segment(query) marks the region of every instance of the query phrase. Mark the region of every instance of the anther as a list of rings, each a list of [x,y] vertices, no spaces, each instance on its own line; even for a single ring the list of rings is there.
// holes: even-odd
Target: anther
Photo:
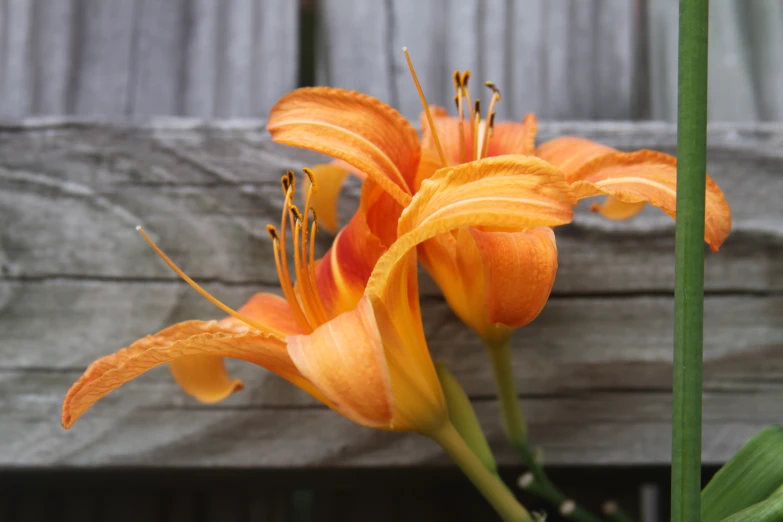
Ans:
[[[271,238],[276,241],[279,241],[279,237],[276,228],[272,225],[267,223],[266,228],[266,229]]]
[[[453,76],[453,80],[455,88],[458,94],[461,92],[462,84],[460,72],[459,70],[455,70]]]
[[[476,99],[475,102],[474,108],[475,114],[479,114],[480,116],[480,99]]]
[[[314,173],[311,169],[307,168],[304,168],[303,171],[307,176],[309,180],[310,184],[310,186],[309,190],[313,192],[313,193],[317,192],[318,188],[316,181],[316,177]]]
[[[291,204],[290,206],[289,204],[289,210],[293,216],[296,222],[301,222],[303,221],[303,217],[301,213],[297,207],[295,205]]]
[[[465,70],[462,74],[460,81],[461,85],[463,89],[467,89],[470,77],[470,72],[469,70]]]
[[[497,96],[497,101],[501,101],[501,94],[499,89],[494,83],[490,81],[486,81],[485,86],[489,88],[493,92],[493,96]]]
[[[458,112],[459,112],[460,108],[461,108],[460,103],[460,98],[462,98],[458,95],[455,95],[453,98],[454,102]]]

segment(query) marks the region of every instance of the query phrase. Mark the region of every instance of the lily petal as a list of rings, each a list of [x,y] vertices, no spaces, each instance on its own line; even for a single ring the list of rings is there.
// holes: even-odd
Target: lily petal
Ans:
[[[597,212],[608,219],[615,220],[623,220],[628,219],[638,214],[646,205],[646,201],[631,203],[627,203],[611,196],[607,196],[603,204],[599,203],[593,203],[590,208],[592,212]]]
[[[211,355],[189,355],[170,361],[169,368],[175,380],[185,392],[203,403],[215,403],[223,400],[235,392],[244,389],[244,384],[238,379],[230,379],[226,369],[223,357]]]
[[[526,114],[524,119],[521,123],[513,122],[501,122],[494,125],[494,129],[489,142],[488,156],[495,156],[513,154],[533,155],[535,152],[535,142],[537,130],[537,120],[534,114]]]
[[[561,170],[569,183],[575,181],[574,174],[586,164],[592,160],[608,153],[618,152],[616,149],[587,139],[569,136],[565,136],[546,141],[535,150],[535,155],[550,163]]]
[[[425,181],[409,206],[403,212],[398,223],[398,236],[431,222],[437,222],[446,231],[455,230],[463,226],[485,226],[511,230],[520,230],[536,226],[554,226],[566,223],[572,219],[575,200],[561,172],[550,164],[536,157],[516,155],[489,158],[439,170],[430,179]]]
[[[557,251],[554,233],[550,227],[538,227],[524,232],[483,232],[473,228],[469,229],[482,258],[487,319],[491,325],[501,325],[511,328],[519,328],[532,322],[540,313],[549,298],[557,270]]]
[[[186,321],[167,328],[154,335],[145,337],[111,355],[102,358],[92,363],[67,393],[63,403],[62,424],[68,429],[90,406],[111,391],[155,367],[182,357],[203,356],[233,357],[259,365],[285,378],[320,400],[326,401],[322,394],[301,376],[288,355],[284,340],[274,335],[238,325],[222,325],[216,321]]]
[[[320,389],[342,415],[355,422],[372,428],[391,429],[394,409],[391,382],[384,354],[383,343],[370,302],[363,298],[354,310],[340,315],[317,328],[309,335],[293,336],[288,338],[288,351],[294,363],[303,376]]]
[[[632,204],[647,202],[660,208],[672,217],[676,219],[676,158],[660,152],[648,150],[641,150],[633,153],[623,153],[617,152],[603,155],[585,164],[578,170],[572,174],[572,187],[575,196],[579,199],[604,194],[611,196],[622,202]],[[713,251],[717,251],[731,230],[731,216],[728,204],[720,188],[708,175],[706,181],[705,240]]]
[[[396,266],[412,248],[440,234],[470,226],[484,227],[486,231],[519,231],[538,226],[556,226],[570,222],[573,215],[574,198],[560,171],[546,162],[534,157],[517,155],[489,158],[439,170],[430,180],[425,181],[409,207],[404,210],[398,225],[400,237],[379,260],[368,282],[367,293],[382,296]]]
[[[369,179],[363,186],[361,199],[359,207],[349,223],[338,233],[330,249],[316,265],[316,279],[318,288],[328,312],[331,317],[353,310],[363,295],[368,280],[377,261],[396,237],[396,222],[402,208],[384,191]]]
[[[320,226],[333,233],[338,229],[338,220],[337,203],[345,181],[351,171],[339,166],[333,162],[329,164],[322,164],[310,167],[315,175],[317,184],[317,191],[313,192],[311,198],[311,208],[317,213]],[[301,193],[304,197],[308,193],[310,185],[309,177],[304,177]]]
[[[473,159],[472,138],[473,126],[467,121],[463,122],[464,152],[465,157],[461,159],[460,146],[460,129],[459,118],[450,116],[447,110],[438,106],[430,106],[436,132],[449,165],[456,165]],[[422,149],[429,149],[435,152],[439,167],[443,167],[437,154],[433,134],[426,115],[423,111],[419,118],[422,131]]]
[[[357,92],[327,87],[300,88],[283,97],[271,108],[267,128],[276,142],[313,150],[344,161],[356,168],[377,183],[403,206],[409,202],[420,154],[420,143],[415,129],[394,109],[374,98]]]

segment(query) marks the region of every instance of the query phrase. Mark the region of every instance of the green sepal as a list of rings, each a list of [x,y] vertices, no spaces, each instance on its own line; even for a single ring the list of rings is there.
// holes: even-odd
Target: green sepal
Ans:
[[[497,474],[497,464],[468,397],[452,372],[441,362],[436,362],[435,367],[446,399],[449,416],[453,425],[471,449],[490,471]]]
[[[783,522],[783,494],[777,493],[767,499],[746,508],[723,520],[722,522]]]
[[[701,522],[719,522],[768,498],[783,484],[783,427],[775,425],[764,430],[753,437],[724,465],[702,491],[701,498]]]

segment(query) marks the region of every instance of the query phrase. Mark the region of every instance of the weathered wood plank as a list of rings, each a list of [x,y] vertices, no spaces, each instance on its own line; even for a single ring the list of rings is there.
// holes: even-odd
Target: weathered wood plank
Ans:
[[[486,97],[482,83],[486,80],[493,80],[504,93],[498,115],[508,119],[521,119],[526,112],[537,112],[545,119],[631,119],[637,3],[622,0],[556,1],[528,0],[512,2],[474,0],[457,2],[422,2],[415,0],[399,0],[369,7],[368,3],[327,0],[321,3],[323,44],[316,49],[320,68],[319,82],[366,92],[395,105],[407,118],[416,119],[422,108],[400,48],[408,45],[429,102],[452,109],[454,90],[450,76],[455,69],[470,69],[474,77],[472,95]]]
[[[769,64],[779,64],[783,58],[783,48],[780,44],[783,40],[783,6],[773,0],[746,2],[742,0],[726,0],[714,3],[710,11],[709,91],[709,114],[711,121],[780,120],[783,116],[783,79],[780,68]],[[650,118],[674,121],[676,116],[677,40],[678,1],[674,0],[656,0],[645,2],[648,25],[649,89],[651,96]]]
[[[0,371],[6,372],[0,382],[7,394],[30,393],[30,385],[21,381],[27,371],[41,372],[35,383],[64,392],[71,377],[49,376],[47,372],[76,372],[95,359],[174,322],[194,318],[220,318],[220,312],[183,285],[163,283],[55,282],[0,284],[0,333]],[[667,391],[670,385],[672,302],[671,297],[627,297],[581,298],[553,298],[539,318],[517,335],[516,372],[524,393],[570,393],[595,392],[606,388]],[[775,350],[783,341],[783,326],[777,321],[783,305],[781,297],[718,296],[706,299],[705,354],[705,387],[716,392],[763,387],[770,383],[753,380],[757,371],[774,381],[780,377],[783,359]],[[459,374],[468,393],[475,396],[491,394],[493,381],[483,352],[474,335],[453,318],[446,305],[437,298],[427,298],[424,305],[425,324],[434,356],[447,362]],[[304,393],[289,393],[289,386],[248,364],[235,364],[236,373],[246,381],[259,383],[259,392],[244,393],[245,401],[281,406],[316,403]],[[237,305],[256,288],[206,285],[230,305]],[[166,402],[183,399],[164,371],[161,379],[151,380]],[[135,394],[136,384],[131,384],[125,393]],[[7,399],[20,408],[26,403]],[[767,362],[763,369],[759,367],[761,359]]]
[[[119,129],[90,124],[33,124],[0,128],[0,220],[5,224],[0,255],[0,404],[0,465],[17,466],[135,464],[149,466],[349,466],[443,464],[441,454],[425,440],[367,431],[339,418],[287,383],[251,365],[231,362],[231,371],[246,381],[247,389],[218,406],[198,406],[178,390],[163,367],[109,395],[68,433],[57,425],[62,395],[90,361],[179,319],[218,317],[213,307],[175,279],[136,236],[132,226],[140,221],[156,234],[166,250],[219,297],[235,307],[255,291],[274,288],[275,278],[264,223],[277,217],[280,205],[277,178],[288,167],[299,168],[319,158],[270,143],[259,123],[203,127],[183,120]],[[611,224],[580,211],[576,224],[558,233],[561,266],[556,294],[538,320],[517,335],[514,363],[534,437],[544,444],[551,462],[565,464],[663,464],[669,459],[673,227],[669,218],[650,211],[629,223]],[[705,461],[717,463],[731,455],[746,437],[781,417],[782,352],[783,270],[779,263],[783,218],[778,196],[783,192],[783,128],[772,126],[718,128],[711,129],[710,171],[727,193],[735,214],[735,235],[707,264],[705,403]],[[504,447],[487,363],[474,335],[458,323],[430,285],[424,291],[425,324],[434,356],[449,363],[474,399],[493,444]],[[576,132],[626,149],[647,146],[672,150],[676,134],[668,125],[542,124],[542,137]],[[356,203],[356,184],[349,188],[344,212]],[[500,462],[517,462],[506,449]]]
[[[203,117],[265,117],[275,100],[296,86],[298,70],[298,0],[235,0],[219,6],[214,2],[180,0],[164,2],[144,0],[0,0],[0,117],[20,117],[35,114],[49,115],[72,114],[117,117],[131,115],[187,115]]]
[[[141,222],[160,239],[162,245],[194,278],[241,283],[274,283],[276,279],[265,223],[278,220],[280,200],[277,180],[287,167],[296,169],[319,160],[318,156],[273,144],[257,126],[243,130],[195,129],[145,131],[90,126],[74,128],[44,128],[0,133],[0,211],[11,223],[0,251],[4,274],[11,278],[73,277],[176,278],[136,235],[133,227]],[[783,245],[783,215],[778,196],[783,190],[783,129],[774,127],[744,131],[715,129],[711,134],[709,171],[725,191],[733,210],[734,231],[720,254],[707,256],[707,291],[775,291],[783,288],[783,267],[775,261]],[[673,220],[652,208],[633,220],[616,224],[580,210],[573,225],[558,229],[560,267],[555,293],[666,292],[673,290]],[[575,132],[621,148],[651,147],[673,152],[675,135],[673,127],[658,125],[548,125],[542,125],[542,137]],[[343,216],[356,204],[357,184],[347,189]],[[328,245],[328,235],[322,234],[322,246]]]

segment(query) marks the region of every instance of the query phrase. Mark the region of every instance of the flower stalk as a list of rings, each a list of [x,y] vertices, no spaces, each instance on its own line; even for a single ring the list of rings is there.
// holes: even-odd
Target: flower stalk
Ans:
[[[676,216],[674,361],[673,370],[673,431],[671,489],[671,522],[691,522],[700,518],[702,408],[703,312],[704,300],[704,257],[706,166],[707,84],[708,25],[709,0],[680,0],[679,29],[677,183]]]
[[[442,447],[493,507],[505,522],[533,522],[534,520],[528,511],[519,503],[511,492],[496,474],[487,469],[483,461],[478,458],[451,423],[446,423],[428,435]]]
[[[520,454],[524,464],[529,471],[520,477],[519,486],[525,491],[545,501],[557,509],[565,517],[578,522],[601,522],[601,518],[592,514],[577,504],[551,482],[535,453],[531,448],[528,441],[526,425],[518,399],[511,363],[510,340],[487,344],[491,360],[507,438]]]

